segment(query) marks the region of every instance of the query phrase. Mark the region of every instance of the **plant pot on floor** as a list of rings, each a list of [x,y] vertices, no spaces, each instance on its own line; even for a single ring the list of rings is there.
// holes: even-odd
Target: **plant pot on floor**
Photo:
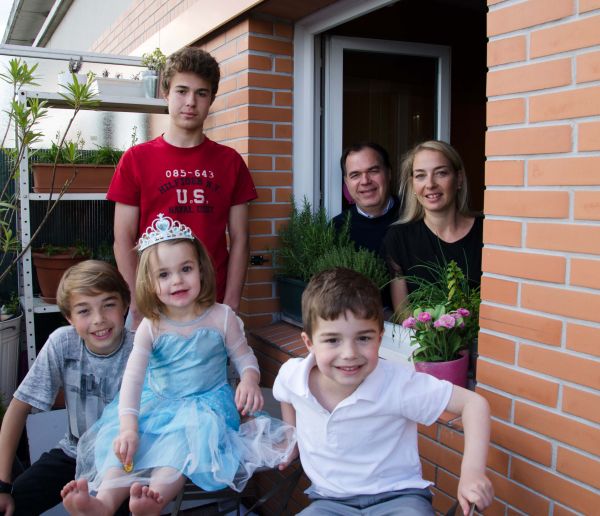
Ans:
[[[18,359],[19,357],[19,343],[22,314],[15,317],[0,322],[0,395],[5,402],[8,402],[12,396],[17,386]]]
[[[58,193],[66,182],[72,178],[75,172],[75,177],[67,191],[69,193],[103,193],[107,191],[115,171],[115,165],[75,164],[57,164],[56,169],[53,192]],[[52,172],[54,165],[47,163],[36,163],[32,165],[33,175],[33,191],[37,193],[50,193],[52,184]]]
[[[414,366],[416,371],[429,374],[441,380],[446,380],[458,386],[465,388],[467,387],[467,374],[469,362],[469,352],[465,350],[460,352],[460,358],[451,361],[441,362],[414,362]]]
[[[297,326],[302,327],[302,316],[301,299],[303,291],[306,287],[307,283],[301,280],[284,276],[280,276],[276,278],[280,302],[280,311],[282,320],[288,322]]]
[[[75,248],[69,248],[67,251],[50,255],[44,252],[32,252],[32,258],[41,292],[41,299],[47,303],[56,304],[56,292],[60,281],[65,271],[70,267],[88,258],[77,255]]]

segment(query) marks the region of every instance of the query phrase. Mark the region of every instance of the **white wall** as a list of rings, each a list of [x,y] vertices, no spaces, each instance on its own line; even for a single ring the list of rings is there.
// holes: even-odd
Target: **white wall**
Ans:
[[[133,4],[133,0],[80,0],[75,0],[45,47],[50,48],[70,50],[90,50],[92,45],[104,31],[108,27],[125,11]]]

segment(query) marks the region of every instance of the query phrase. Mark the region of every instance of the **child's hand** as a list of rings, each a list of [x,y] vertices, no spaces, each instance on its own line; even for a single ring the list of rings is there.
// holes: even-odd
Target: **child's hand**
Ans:
[[[260,388],[257,381],[249,375],[244,375],[241,380],[236,390],[235,397],[236,406],[242,416],[250,415],[262,409],[264,404],[264,399]]]
[[[122,430],[113,443],[113,449],[117,457],[124,466],[128,466],[133,464],[133,458],[138,447],[139,443],[139,436],[137,431],[133,430]]]
[[[281,471],[287,468],[299,455],[298,445],[296,444],[293,449],[288,456],[285,461],[281,463],[277,468]]]
[[[459,482],[457,497],[464,514],[468,516],[470,503],[475,503],[479,512],[488,507],[492,502],[494,494],[493,486],[485,474],[467,470],[462,472]]]
[[[6,493],[2,493],[0,496],[0,512],[6,516],[11,516],[14,514],[15,506],[14,499],[10,494]]]

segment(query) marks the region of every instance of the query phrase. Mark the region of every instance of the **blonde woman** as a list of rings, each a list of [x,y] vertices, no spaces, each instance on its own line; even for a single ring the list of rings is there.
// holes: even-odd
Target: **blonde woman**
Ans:
[[[436,264],[442,266],[451,260],[456,261],[472,285],[476,286],[480,283],[483,218],[472,213],[468,207],[468,187],[463,162],[456,150],[450,145],[442,141],[432,140],[418,144],[404,156],[402,165],[400,194],[404,204],[404,210],[398,221],[388,229],[383,243],[386,258],[394,279],[391,285],[392,302],[395,310],[401,309],[405,304],[406,296],[417,286],[406,279],[401,276],[415,276],[430,280],[436,279],[430,267]]]

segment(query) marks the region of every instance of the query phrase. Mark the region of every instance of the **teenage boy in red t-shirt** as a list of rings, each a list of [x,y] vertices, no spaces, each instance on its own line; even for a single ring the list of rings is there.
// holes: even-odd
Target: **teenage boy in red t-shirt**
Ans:
[[[134,247],[137,240],[160,212],[188,225],[209,251],[217,273],[217,301],[225,303],[237,311],[246,274],[249,251],[248,238],[248,202],[258,197],[248,169],[241,157],[235,150],[212,141],[204,135],[203,125],[218,89],[220,74],[218,63],[209,53],[197,48],[187,47],[169,56],[162,78],[162,88],[168,103],[169,125],[165,133],[153,140],[132,147],[123,156],[118,165],[106,198],[116,202],[114,222],[114,249],[118,268],[132,290],[134,288],[137,259]],[[132,302],[133,329],[141,321],[136,305]],[[229,250],[227,249],[226,230],[229,235]]]

